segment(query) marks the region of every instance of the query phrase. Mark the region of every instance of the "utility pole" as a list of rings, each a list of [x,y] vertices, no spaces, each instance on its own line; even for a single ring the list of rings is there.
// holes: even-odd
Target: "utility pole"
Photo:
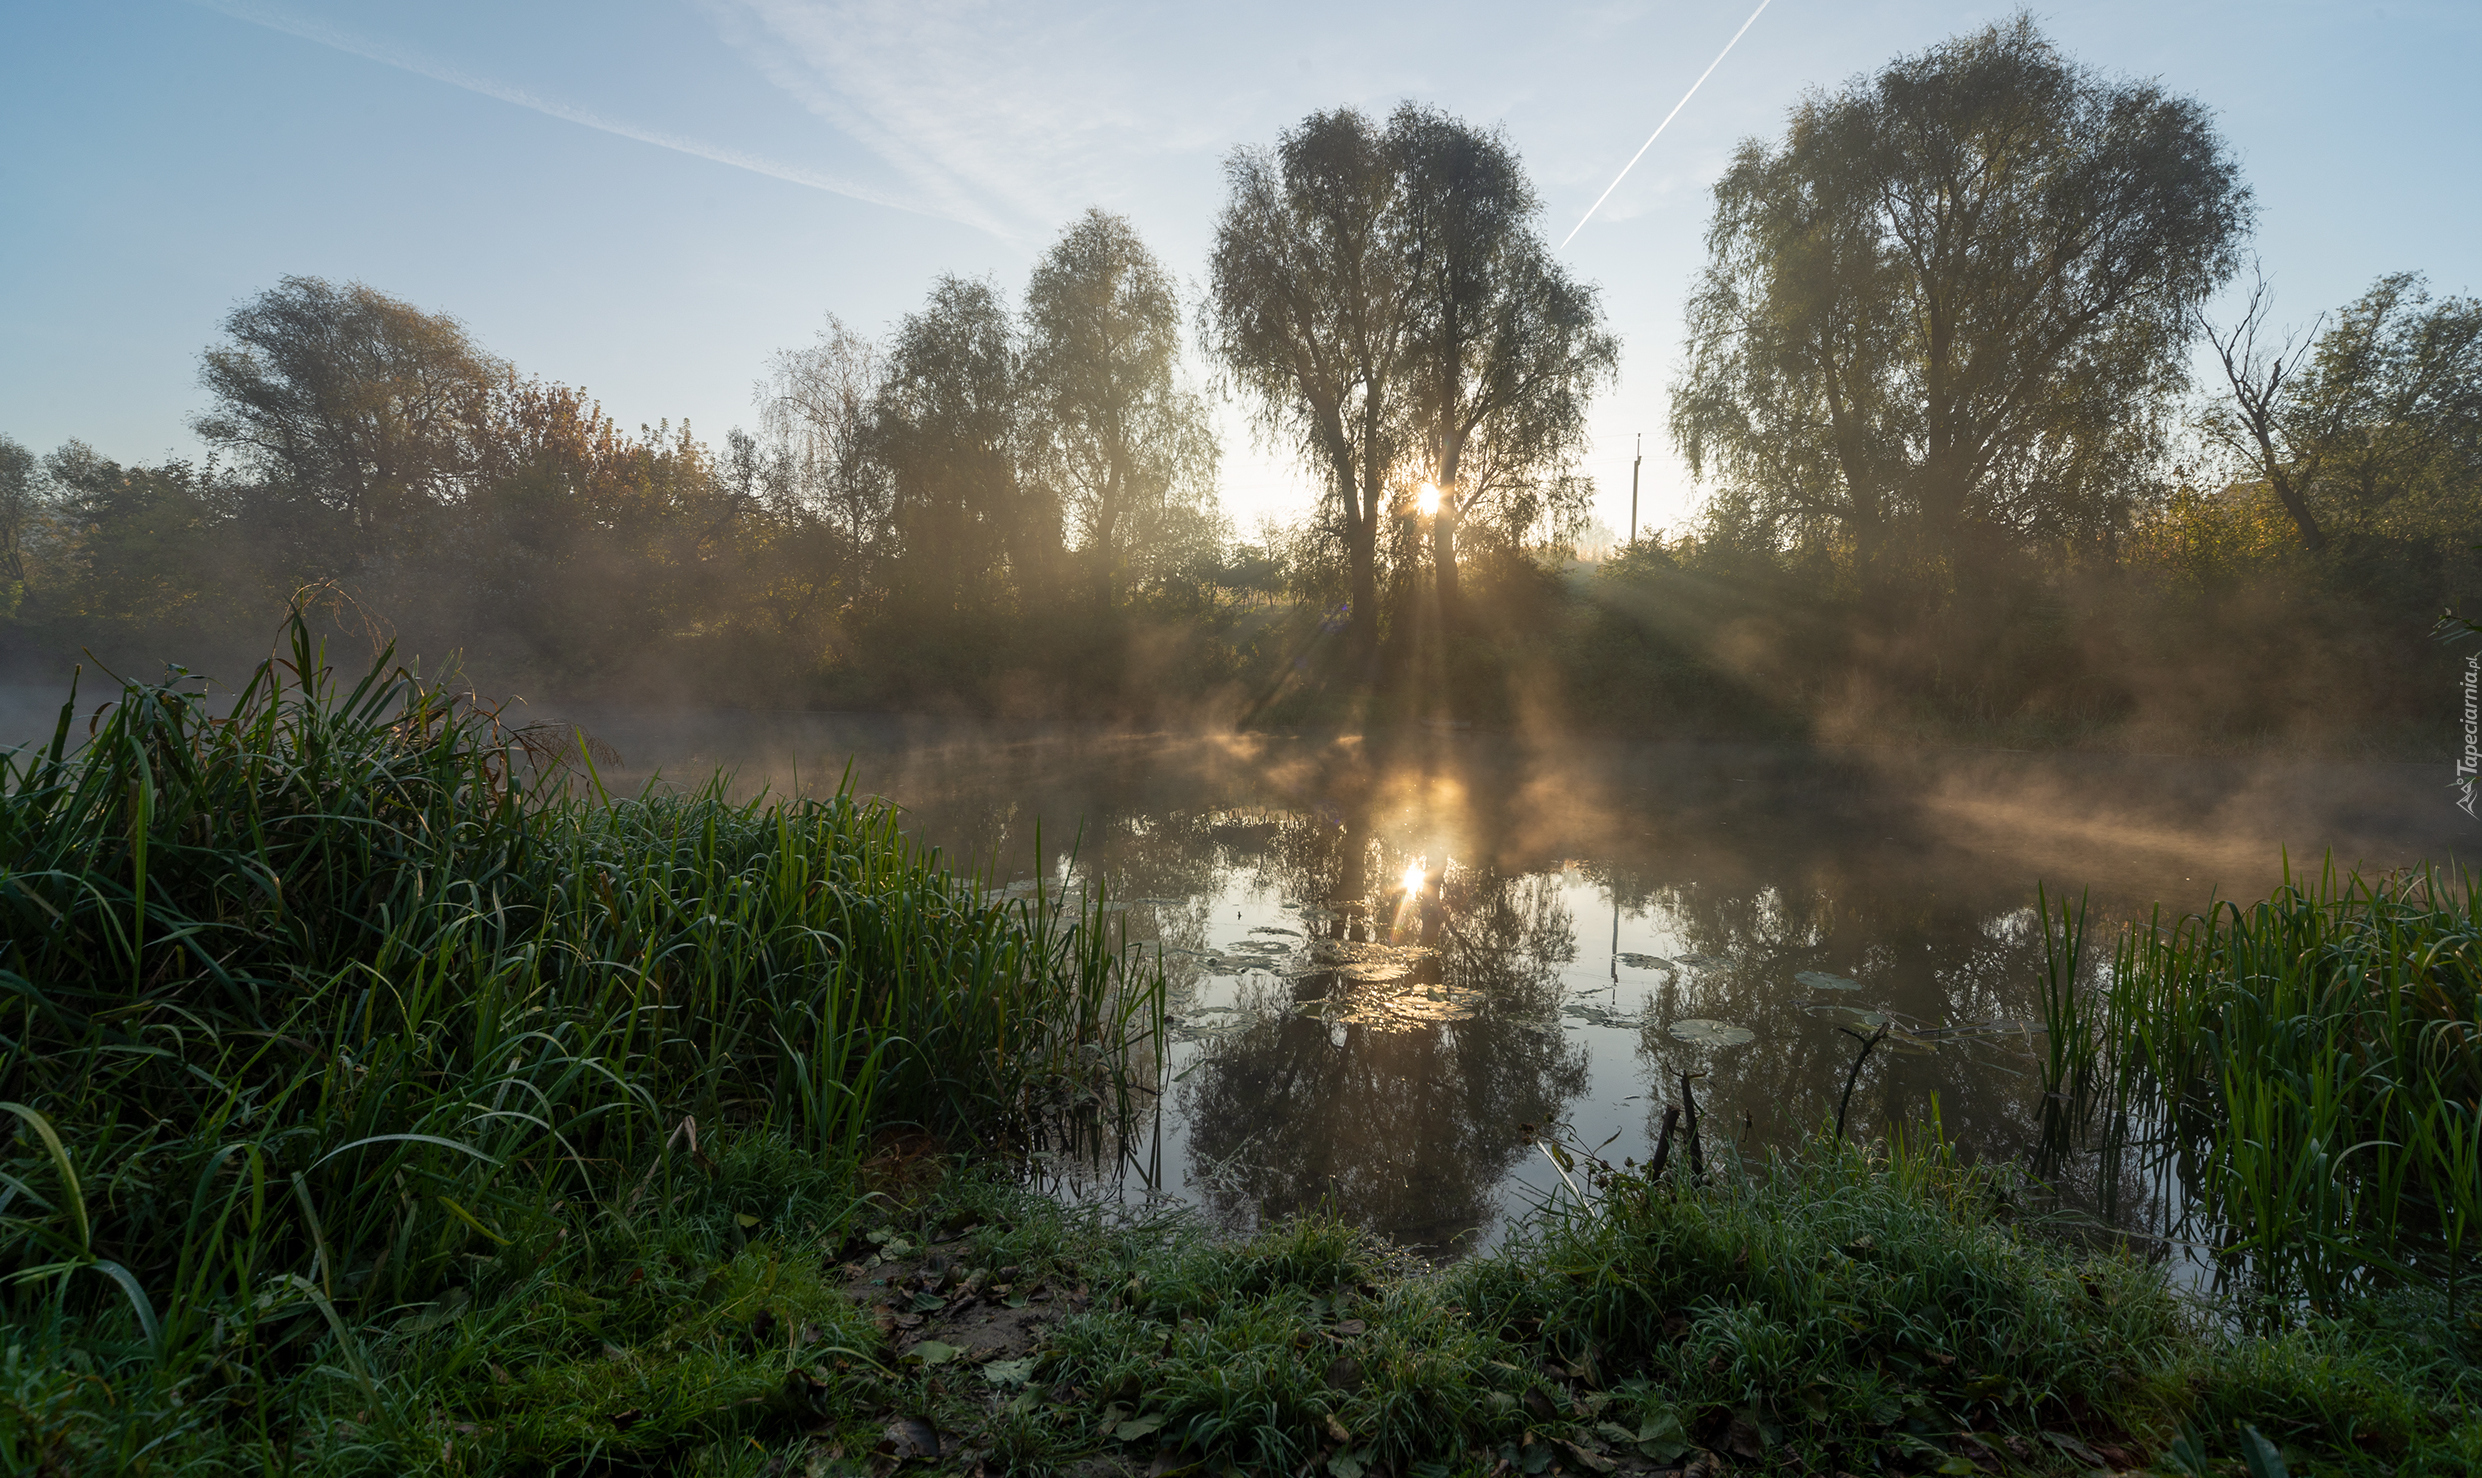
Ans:
[[[1637,452],[1632,465],[1632,483],[1630,525],[1627,535],[1627,543],[1632,549],[1638,540],[1638,506],[1639,470],[1642,463],[1642,433],[1637,433]]]

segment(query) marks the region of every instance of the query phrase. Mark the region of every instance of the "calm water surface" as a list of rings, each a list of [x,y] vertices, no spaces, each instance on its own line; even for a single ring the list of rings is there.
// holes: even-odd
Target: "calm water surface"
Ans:
[[[1611,1159],[1643,1158],[1688,1072],[1710,1137],[1759,1149],[1832,1121],[1857,1044],[1838,1029],[1892,1022],[1901,1032],[1869,1060],[1851,1099],[1857,1134],[1939,1119],[1968,1155],[2022,1155],[2035,1138],[2041,944],[2035,888],[2088,902],[2101,925],[2265,893],[2291,864],[2390,867],[2472,853],[2476,835],[2430,767],[1672,744],[1537,745],[1520,737],[1417,732],[1336,739],[1000,733],[894,721],[758,715],[578,714],[641,771],[697,776],[725,764],[749,782],[831,787],[850,761],[856,786],[906,806],[908,827],[1008,887],[1101,885],[1168,968],[1172,1028],[1160,1108],[1121,1174],[1122,1193],[1182,1197],[1235,1228],[1317,1206],[1438,1252],[1485,1243],[1556,1181],[1527,1127],[1555,1123]]]

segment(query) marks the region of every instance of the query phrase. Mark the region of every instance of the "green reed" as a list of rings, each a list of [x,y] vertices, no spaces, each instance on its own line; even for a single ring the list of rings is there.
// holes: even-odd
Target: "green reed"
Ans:
[[[2107,1188],[2134,1170],[2178,1193],[2189,1233],[2214,1239],[2230,1285],[2247,1295],[2252,1317],[2271,1324],[2387,1282],[2431,1282],[2454,1304],[2463,1295],[2471,1232],[2482,1219],[2482,900],[2469,874],[2337,875],[2332,867],[2308,884],[2289,877],[2268,899],[2134,928],[2123,937],[2101,998],[2074,1009],[2101,1014],[2100,1026],[2080,1022],[2055,993],[2046,1005],[2055,1044],[2095,1032],[2106,1065],[2092,1091],[2108,1098],[2101,1170]]]
[[[298,613],[285,652],[216,706],[184,678],[130,685],[76,737],[74,695],[48,747],[0,760],[0,1137],[0,1224],[0,1322],[123,1329],[166,1372],[210,1368],[255,1390],[313,1357],[368,1385],[356,1322],[437,1292],[468,1261],[550,1226],[643,1215],[672,1177],[703,1162],[699,1131],[757,1131],[792,1142],[824,1164],[855,1162],[889,1125],[980,1143],[1060,1129],[1108,1134],[1134,1111],[1132,1066],[1161,1035],[1162,978],[1129,955],[1099,895],[1074,904],[1049,887],[1003,904],[901,833],[892,807],[853,796],[729,798],[722,783],[616,799],[602,790],[591,746],[572,730],[514,729],[381,659],[357,682],[340,681]]]

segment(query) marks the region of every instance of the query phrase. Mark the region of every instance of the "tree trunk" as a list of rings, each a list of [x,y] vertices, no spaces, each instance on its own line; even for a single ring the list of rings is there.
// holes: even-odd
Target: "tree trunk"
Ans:
[[[1096,598],[1100,609],[1107,613],[1114,607],[1114,530],[1118,508],[1108,501],[1097,515],[1094,579]]]
[[[1348,648],[1360,665],[1376,652],[1378,605],[1375,566],[1375,535],[1377,520],[1362,516],[1358,508],[1348,512],[1347,526],[1350,578]]]
[[[1461,471],[1462,435],[1452,433],[1439,459],[1439,505],[1434,519],[1433,544],[1438,613],[1443,631],[1454,632],[1461,609],[1457,543],[1456,538],[1459,519],[1457,480]]]

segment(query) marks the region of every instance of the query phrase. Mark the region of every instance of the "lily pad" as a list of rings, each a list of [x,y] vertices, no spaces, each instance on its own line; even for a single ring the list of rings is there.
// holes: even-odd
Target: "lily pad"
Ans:
[[[1814,989],[1843,991],[1860,990],[1860,983],[1853,979],[1824,972],[1804,970],[1796,973],[1793,978],[1798,983]]]
[[[1756,1033],[1749,1029],[1706,1018],[1683,1018],[1672,1023],[1668,1030],[1671,1036],[1685,1043],[1717,1049],[1745,1045],[1756,1040]]]
[[[1335,972],[1346,979],[1367,983],[1382,983],[1398,980],[1410,973],[1410,967],[1404,964],[1380,962],[1364,962],[1346,965]]]

